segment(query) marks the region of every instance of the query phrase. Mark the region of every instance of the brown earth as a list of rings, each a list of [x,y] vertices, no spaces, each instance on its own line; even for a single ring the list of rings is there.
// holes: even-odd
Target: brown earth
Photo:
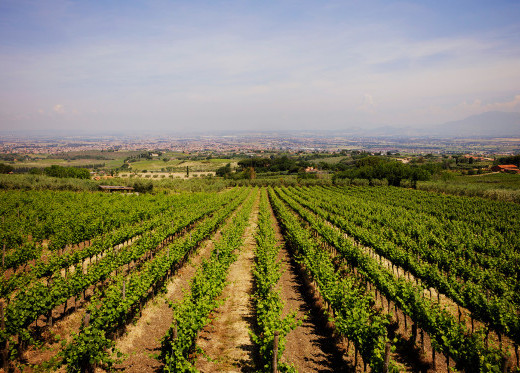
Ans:
[[[145,306],[141,316],[134,325],[127,326],[125,334],[116,341],[116,349],[125,354],[124,362],[115,366],[117,370],[127,372],[149,372],[160,371],[163,365],[157,358],[160,353],[161,339],[167,332],[173,322],[173,313],[168,304],[169,301],[180,300],[188,288],[191,280],[200,266],[203,259],[208,258],[214,247],[214,243],[220,239],[222,227],[228,225],[235,214],[235,210],[211,238],[204,241],[191,256],[188,262],[178,270],[172,278],[167,282],[165,294],[159,295]],[[103,372],[100,368],[96,372]]]
[[[420,366],[420,371],[426,371],[426,365],[430,365],[429,372],[440,372],[447,371],[447,361],[445,356],[437,352],[435,360],[435,369],[432,368],[433,357],[430,339],[426,333],[423,333],[423,344],[418,337],[414,347],[412,348],[408,345],[402,346],[402,354],[407,355],[420,355],[420,360],[415,362],[415,372]],[[460,314],[460,322],[465,325],[468,330],[483,328],[485,325],[477,320],[473,320],[473,326],[471,320],[471,312],[467,309],[459,306],[452,299],[445,295],[437,292],[434,288],[424,289],[424,296],[438,303],[454,317],[458,319]],[[378,261],[389,270],[397,277],[406,277],[408,281],[421,283],[421,280],[414,277],[411,273],[396,265],[389,260],[376,253],[372,248],[364,246],[348,235],[342,232],[345,238],[349,240],[365,253],[365,254]],[[404,314],[398,307],[396,312],[395,305],[391,301],[390,312],[394,314],[394,320],[402,320],[396,332],[403,339],[407,339],[411,337],[411,321],[408,316],[408,331],[404,326]],[[514,342],[505,336],[502,336],[502,350],[509,352],[508,367],[515,367],[516,361],[514,346]],[[499,348],[500,344],[496,333],[491,331],[489,335],[489,345]],[[326,221],[328,225],[341,232],[341,229],[330,222]],[[454,363],[452,359],[450,362],[450,371],[454,371]],[[388,311],[387,300],[384,296],[384,309]],[[394,356],[398,362],[405,362],[394,353]]]
[[[88,288],[85,293],[85,299],[82,297],[73,297],[69,298],[66,305],[61,305],[52,310],[53,321],[53,326],[49,328],[47,325],[47,317],[43,315],[39,317],[37,321],[30,326],[31,330],[41,344],[39,347],[33,346],[29,346],[23,353],[20,359],[14,363],[18,369],[30,372],[34,370],[42,370],[37,365],[47,364],[51,363],[57,359],[57,355],[61,351],[62,347],[61,341],[71,342],[71,333],[78,332],[84,317],[84,312],[89,303],[90,299],[94,292],[98,292],[100,287],[106,286],[111,282],[108,280],[103,284],[97,284]],[[129,272],[138,265],[138,260],[121,267],[114,272],[116,275],[118,271]],[[83,270],[84,272],[93,261],[98,262],[106,254],[102,253],[97,255],[95,259],[91,258],[83,262]],[[113,247],[117,250],[132,244],[139,237],[137,236],[124,243]],[[184,234],[183,231],[162,242],[156,250],[160,249],[170,241],[173,237]],[[141,260],[147,260],[148,254],[144,254]],[[74,267],[70,267],[70,272],[74,273]],[[62,268],[62,276],[65,276],[65,270]],[[208,244],[208,242],[204,242],[201,246]],[[66,371],[62,367],[59,371]]]
[[[299,372],[345,372],[353,370],[344,362],[343,355],[326,325],[326,320],[319,305],[309,292],[300,275],[296,264],[285,247],[283,237],[278,224],[272,213],[272,220],[275,227],[276,236],[280,250],[278,259],[281,263],[283,272],[279,282],[279,287],[281,299],[285,303],[283,315],[296,311],[298,318],[303,320],[302,324],[288,334],[286,338],[286,345],[282,360],[295,366]]]
[[[253,279],[251,271],[254,264],[254,248],[256,244],[254,235],[257,227],[259,204],[258,192],[249,221],[243,236],[244,242],[237,259],[230,267],[227,278],[228,284],[225,288],[220,298],[225,301],[212,315],[213,321],[200,332],[197,344],[204,352],[197,360],[195,366],[202,372],[254,372],[254,345],[248,331],[253,328],[254,316],[253,307],[250,296],[253,291]]]
[[[148,372],[159,371],[163,365],[156,357],[160,354],[161,339],[166,333],[170,327],[173,319],[173,313],[167,302],[181,299],[197,269],[204,258],[209,256],[214,246],[214,242],[220,238],[220,228],[213,237],[203,242],[186,265],[180,268],[167,285],[166,293],[159,296],[143,308],[143,314],[135,324],[127,327],[125,335],[116,341],[116,348],[127,356],[121,364],[117,365],[116,369],[126,372]]]

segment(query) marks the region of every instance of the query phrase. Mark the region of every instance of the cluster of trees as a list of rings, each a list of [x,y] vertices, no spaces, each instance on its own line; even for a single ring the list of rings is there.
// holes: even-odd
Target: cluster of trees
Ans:
[[[231,176],[232,171],[230,163],[229,163],[225,166],[221,167],[216,170],[216,176],[223,177],[229,177],[230,174]]]
[[[144,193],[148,193],[153,191],[153,186],[154,188],[153,182],[149,181],[145,182],[141,181],[135,181],[131,186],[133,187],[135,192]]]
[[[46,158],[50,159],[54,159],[75,160],[89,159],[103,160],[111,160],[115,158],[113,157],[108,157],[103,155],[83,154],[77,154],[59,153],[57,154],[51,154]]]
[[[344,171],[338,172],[334,174],[334,180],[341,179],[368,179],[370,183],[373,179],[386,179],[389,185],[396,186],[400,186],[402,180],[407,179],[412,181],[412,184],[415,188],[417,181],[429,180],[433,174],[440,171],[440,166],[435,164],[413,165],[406,164],[393,160],[382,157],[371,156],[357,160],[354,168]]]
[[[160,150],[155,152],[149,151],[150,152],[145,152],[135,155],[130,156],[126,158],[125,157],[124,163],[127,163],[136,162],[143,159],[151,160],[155,159],[154,158],[153,154],[156,154],[159,158],[163,154]]]
[[[306,167],[308,167],[312,164],[300,158],[291,158],[286,155],[278,156],[273,155],[269,157],[257,157],[245,159],[238,162],[238,166],[235,172],[233,172],[230,163],[216,170],[216,176],[238,179],[254,179],[257,173],[273,173],[296,174],[302,171]]]
[[[10,165],[2,163],[0,163],[0,174],[7,174],[13,171],[13,167]]]
[[[253,167],[249,167],[241,169],[241,170],[234,173],[232,171],[230,163],[226,164],[227,165],[216,170],[216,176],[218,176],[230,179],[255,179],[256,177],[256,172],[254,168]]]
[[[348,159],[333,163],[329,163],[321,161],[315,164],[302,157],[291,158],[286,155],[278,156],[249,158],[239,161],[236,173],[229,164],[216,170],[216,176],[224,177],[230,179],[254,179],[257,173],[275,173],[298,174],[298,179],[317,178],[317,174],[305,172],[305,168],[311,166],[321,170],[326,170],[334,173],[333,180],[350,179],[367,179],[371,185],[376,180],[386,179],[389,185],[400,186],[402,180],[411,180],[413,187],[419,181],[429,180],[433,174],[440,172],[444,166],[440,163],[422,162],[418,164],[406,164],[384,156],[370,156],[365,153],[360,153],[353,159]]]
[[[57,165],[53,165],[43,169],[44,174],[48,176],[62,178],[73,178],[86,179],[90,179],[90,171],[85,168],[69,167],[65,167]]]
[[[298,158],[289,158],[286,154],[278,157],[274,156],[267,158],[251,158],[242,160],[238,162],[238,171],[242,171],[249,168],[253,168],[257,172],[277,172],[298,173],[301,169],[312,165],[308,162]]]
[[[494,164],[513,164],[517,166],[518,167],[520,167],[520,154],[512,156],[497,158],[499,159],[495,161]]]

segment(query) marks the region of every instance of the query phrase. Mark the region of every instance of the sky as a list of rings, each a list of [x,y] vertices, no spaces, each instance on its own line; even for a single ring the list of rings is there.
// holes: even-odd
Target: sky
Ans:
[[[419,1],[239,0],[234,1],[162,0],[137,1],[129,0],[83,1],[61,0],[0,0],[0,131],[21,130],[157,131],[172,132],[220,130],[273,130],[320,129],[339,130],[354,127],[403,126],[420,128],[493,110],[520,112],[520,1],[480,0]]]

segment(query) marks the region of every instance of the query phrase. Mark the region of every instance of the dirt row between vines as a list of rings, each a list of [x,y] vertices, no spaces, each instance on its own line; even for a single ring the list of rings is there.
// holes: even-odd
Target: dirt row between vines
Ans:
[[[486,328],[486,325],[479,320],[471,318],[471,311],[459,305],[451,298],[433,288],[425,288],[423,294],[423,296],[438,304],[447,311],[470,331]],[[352,237],[345,233],[338,227],[327,221],[330,226],[342,232],[345,238],[349,240],[365,253],[366,255],[379,262],[381,266],[392,272],[395,277],[400,278],[404,277],[408,281],[418,284],[422,283],[421,279],[415,277],[412,273],[397,265],[385,257],[378,254],[373,248],[362,245]],[[516,360],[514,347],[514,343],[508,336],[502,335],[502,350],[509,352],[508,367],[516,367]],[[408,331],[404,328],[404,322],[405,314],[398,309],[397,316],[397,320],[402,319],[403,325],[400,324],[399,332],[405,336],[412,331]],[[489,344],[498,348],[500,344],[496,331],[490,330],[489,337]],[[436,372],[441,368],[438,366],[444,364],[445,358],[442,354],[438,353],[437,366]],[[430,340],[425,332],[425,345],[430,346]],[[431,348],[426,347],[425,351],[431,359]],[[388,310],[387,301],[381,306]],[[390,306],[390,312],[393,308],[395,312],[395,306]],[[410,320],[408,327],[410,330],[412,322]],[[453,360],[450,364],[454,365]]]
[[[180,300],[188,289],[191,280],[204,259],[209,257],[214,247],[215,242],[219,241],[222,229],[229,224],[236,213],[236,209],[213,236],[202,243],[192,255],[188,262],[182,267],[177,272],[167,284],[165,293],[156,297],[144,307],[142,315],[136,323],[128,326],[124,335],[116,341],[116,349],[126,355],[124,361],[116,366],[117,370],[131,373],[160,371],[163,365],[157,358],[160,353],[161,339],[165,336],[173,321],[173,313],[167,302]],[[103,372],[103,369],[96,369],[96,372]]]
[[[31,346],[23,352],[23,357],[16,363],[17,367],[16,371],[22,370],[29,372],[33,371],[32,367],[36,365],[48,364],[55,360],[57,355],[62,348],[61,341],[71,342],[71,333],[77,333],[81,326],[87,306],[90,304],[90,299],[94,292],[99,292],[98,286],[106,286],[110,284],[109,279],[104,282],[104,285],[98,284],[90,286],[85,293],[85,298],[81,297],[67,299],[67,305],[63,304],[53,309],[52,313],[54,321],[52,327],[47,326],[47,317],[43,315],[39,317],[37,321],[31,327],[37,330],[39,337],[43,344],[37,348]],[[169,241],[183,235],[189,234],[189,229],[196,229],[197,222],[184,229],[160,243],[154,251],[155,252],[168,245]],[[131,273],[138,264],[138,260],[126,265],[124,265],[112,274],[119,272]],[[217,233],[210,239],[204,241],[191,256],[197,258],[197,252],[201,252],[200,248],[206,245],[211,244],[212,240],[219,236],[219,229]],[[139,237],[135,237],[122,244],[114,246],[115,251],[131,244]],[[83,267],[87,268],[93,260],[92,257],[90,261],[85,261]],[[100,254],[95,261],[101,260],[104,255]],[[141,258],[148,259],[148,254],[144,254]],[[147,304],[154,304],[153,300]],[[59,370],[65,372],[64,367]],[[226,224],[231,220],[228,217]]]
[[[371,284],[371,291],[376,301],[376,306],[388,313],[393,314],[398,326],[395,332],[402,340],[397,346],[397,350],[392,357],[403,364],[407,360],[411,359],[415,366],[414,370],[433,372],[448,372],[446,356],[436,351],[435,368],[432,368],[433,356],[431,341],[427,333],[419,331],[423,336],[418,338],[414,347],[410,348],[407,342],[411,335],[413,321],[403,313],[400,308],[379,293],[376,294],[375,287]],[[363,245],[354,238],[344,232],[330,221],[325,220],[326,224],[338,231],[347,239],[363,251],[366,255],[379,262],[381,266],[387,268],[396,277],[405,277],[408,281],[422,283],[413,274],[394,264],[386,258],[376,253],[374,249]],[[460,313],[461,318],[460,322],[464,324],[468,330],[472,330],[471,319],[471,312],[465,308],[459,306],[450,298],[432,288],[424,289],[424,296],[430,298],[432,302],[437,302],[450,313],[454,318],[458,318]],[[503,335],[503,349],[509,352],[508,366],[513,369],[516,365],[514,347],[514,343],[507,337]],[[489,342],[498,347],[499,343],[497,335],[492,331],[489,336]],[[474,319],[473,324],[475,329],[485,327],[480,321]],[[451,359],[449,371],[454,371],[454,363]],[[338,252],[333,250],[332,256],[341,256]],[[414,356],[420,355],[420,360],[415,359]],[[407,356],[404,360],[400,355]],[[326,243],[325,246],[331,247]],[[309,211],[307,207],[303,206]]]
[[[282,265],[282,275],[278,284],[282,300],[285,304],[283,314],[286,315],[291,312],[295,311],[298,318],[303,320],[302,324],[288,334],[286,341],[286,348],[282,360],[294,365],[299,372],[343,372],[354,371],[346,362],[342,353],[339,349],[331,335],[330,331],[326,329],[323,317],[320,313],[319,306],[312,297],[299,274],[297,265],[285,246],[285,242],[280,227],[272,211],[272,221],[275,227],[277,241],[281,248],[278,258]]]
[[[393,319],[396,323],[390,326],[389,331],[390,339],[397,336],[396,350],[391,353],[391,359],[400,364],[399,371],[422,372],[447,372],[445,365],[442,366],[442,355],[438,354],[436,361],[436,368],[432,370],[431,366],[428,361],[428,354],[429,341],[428,336],[424,332],[424,351],[416,347],[411,348],[408,342],[409,334],[404,327],[404,316],[398,308],[397,313],[397,317],[394,308],[395,304],[383,297],[382,302],[379,295],[375,300],[375,307],[381,309],[383,313],[389,313],[394,315]],[[304,227],[312,232],[312,236],[316,240],[318,245],[328,252],[335,266],[337,271],[343,271],[346,273],[351,273],[345,261],[340,260],[340,255],[336,249],[330,245],[312,228],[308,222],[299,215],[296,211],[292,210]],[[342,359],[344,364],[348,364],[350,371],[365,372],[361,356],[358,354],[358,366],[355,365],[355,350],[352,343],[348,343],[348,339],[344,338],[336,344],[343,353]],[[327,221],[328,225],[340,231],[342,231]],[[374,295],[374,287],[371,283],[371,291]],[[367,363],[366,371],[372,371]],[[409,321],[408,329],[411,329],[411,321]],[[314,290],[319,295],[319,289]],[[352,275],[356,276],[356,271]]]
[[[253,291],[253,279],[251,270],[254,264],[255,233],[257,229],[257,225],[259,209],[259,193],[257,193],[252,212],[249,218],[249,222],[243,234],[243,244],[238,253],[237,260],[231,264],[227,277],[227,285],[219,298],[225,301],[210,316],[212,321],[200,332],[196,344],[205,352],[197,357],[195,367],[202,372],[253,372],[255,368],[254,361],[254,345],[249,334],[249,330],[254,321],[254,313],[250,296]]]

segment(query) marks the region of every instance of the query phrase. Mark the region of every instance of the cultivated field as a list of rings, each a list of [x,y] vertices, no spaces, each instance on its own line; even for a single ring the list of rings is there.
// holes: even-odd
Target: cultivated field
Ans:
[[[79,371],[172,372],[195,371],[208,372],[297,371],[302,372],[417,371],[519,372],[520,310],[520,205],[512,203],[387,187],[236,187],[217,192],[127,195],[92,192],[22,191],[0,192],[2,263],[0,329],[0,348],[3,371]]]

